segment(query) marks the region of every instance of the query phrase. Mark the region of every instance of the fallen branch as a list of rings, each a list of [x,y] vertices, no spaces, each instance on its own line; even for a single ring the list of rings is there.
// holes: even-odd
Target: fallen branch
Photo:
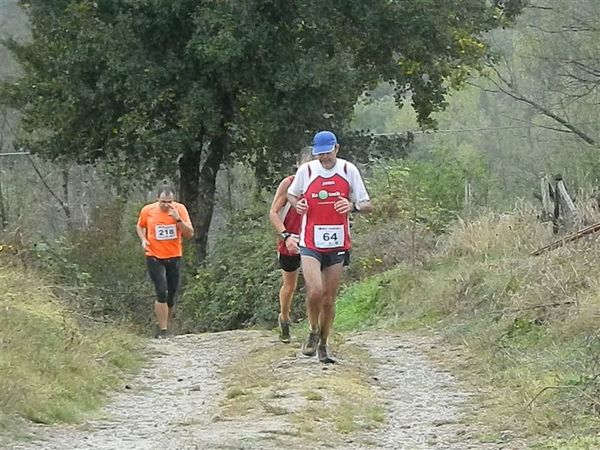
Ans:
[[[557,385],[555,386],[547,386],[543,388],[528,402],[527,407],[529,408],[538,397],[543,393],[548,390],[553,389],[573,389],[577,391],[593,403],[598,406],[600,406],[600,402],[599,402],[591,396],[580,389],[579,387],[571,385]]]
[[[30,155],[28,155],[29,162],[30,162],[35,172],[46,189],[51,195],[57,201],[64,212],[68,220],[71,216],[71,212],[68,204],[59,197],[49,185],[46,181],[44,177],[39,169]]]
[[[600,230],[600,222],[598,222],[566,236],[543,247],[531,253],[532,256],[538,256],[546,251],[550,251],[560,247],[567,243],[574,241],[586,235],[594,233]]]
[[[576,304],[576,301],[568,301],[564,302],[558,302],[546,304],[534,305],[518,308],[510,308],[499,310],[492,311],[487,314],[492,314],[512,312],[517,312],[521,311],[534,309],[548,307],[555,307],[565,305]]]
[[[557,385],[555,386],[547,386],[543,388],[530,400],[526,406],[530,408],[534,401],[542,394],[546,391],[552,389],[571,389],[575,386],[561,385]]]

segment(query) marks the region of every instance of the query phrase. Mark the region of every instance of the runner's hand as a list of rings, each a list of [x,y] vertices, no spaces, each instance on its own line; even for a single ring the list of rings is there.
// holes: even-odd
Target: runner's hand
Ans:
[[[168,207],[170,208],[168,213],[171,217],[177,221],[181,218],[179,212],[176,208],[171,205]]]
[[[306,214],[307,210],[308,210],[308,206],[307,202],[305,198],[303,198],[296,203],[296,210],[298,213],[298,214],[302,215]]]
[[[352,204],[348,199],[344,198],[340,198],[339,200],[334,203],[334,209],[340,214],[347,214],[351,212],[352,210]]]
[[[293,235],[286,239],[285,244],[288,251],[292,254],[297,254],[299,253],[299,249],[298,245],[299,241],[299,238]]]
[[[149,241],[147,239],[143,239],[141,242],[141,244],[144,250],[147,250],[149,246]]]

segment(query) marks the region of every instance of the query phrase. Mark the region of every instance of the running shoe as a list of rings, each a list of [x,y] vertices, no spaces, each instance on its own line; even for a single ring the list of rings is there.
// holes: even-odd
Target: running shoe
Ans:
[[[320,337],[318,332],[310,332],[305,342],[302,347],[302,353],[307,356],[315,356]]]
[[[155,337],[157,339],[164,339],[168,338],[168,330],[166,329],[161,329],[156,332]]]
[[[280,336],[280,341],[283,343],[290,343],[291,338],[290,337],[290,321],[288,320],[282,320],[280,317],[278,321],[279,322]]]
[[[320,343],[318,347],[318,354],[319,362],[328,364],[332,364],[337,362],[337,361],[331,354],[329,348],[327,344]]]

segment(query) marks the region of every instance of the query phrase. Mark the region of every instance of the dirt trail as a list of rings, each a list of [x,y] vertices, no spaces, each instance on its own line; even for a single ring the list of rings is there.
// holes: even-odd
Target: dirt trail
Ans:
[[[424,449],[519,449],[518,444],[483,444],[477,440],[482,428],[469,423],[470,395],[459,390],[451,375],[434,367],[419,349],[428,342],[421,338],[368,332],[349,335],[336,347],[341,362],[333,366],[325,366],[310,358],[299,355],[299,343],[286,346],[279,344],[274,334],[260,331],[235,331],[211,334],[178,336],[167,340],[149,342],[150,364],[120,392],[116,393],[100,418],[78,426],[34,427],[35,440],[11,445],[14,450],[47,449],[137,449],[141,450],[228,449]]]

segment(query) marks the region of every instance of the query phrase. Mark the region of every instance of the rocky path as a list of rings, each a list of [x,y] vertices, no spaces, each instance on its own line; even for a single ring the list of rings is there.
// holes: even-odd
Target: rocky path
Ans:
[[[368,332],[346,336],[334,347],[340,358],[339,364],[327,367],[299,354],[299,343],[288,346],[281,345],[274,334],[261,331],[235,331],[211,334],[178,336],[167,340],[149,342],[150,364],[115,396],[99,418],[77,426],[35,427],[33,441],[12,444],[14,450],[49,449],[129,449],[152,450],[217,449],[404,449],[408,450],[433,449],[474,449],[489,450],[522,448],[514,442],[506,445],[481,443],[478,439],[483,430],[471,420],[472,396],[460,390],[451,375],[435,367],[420,350],[427,342],[421,338]]]

